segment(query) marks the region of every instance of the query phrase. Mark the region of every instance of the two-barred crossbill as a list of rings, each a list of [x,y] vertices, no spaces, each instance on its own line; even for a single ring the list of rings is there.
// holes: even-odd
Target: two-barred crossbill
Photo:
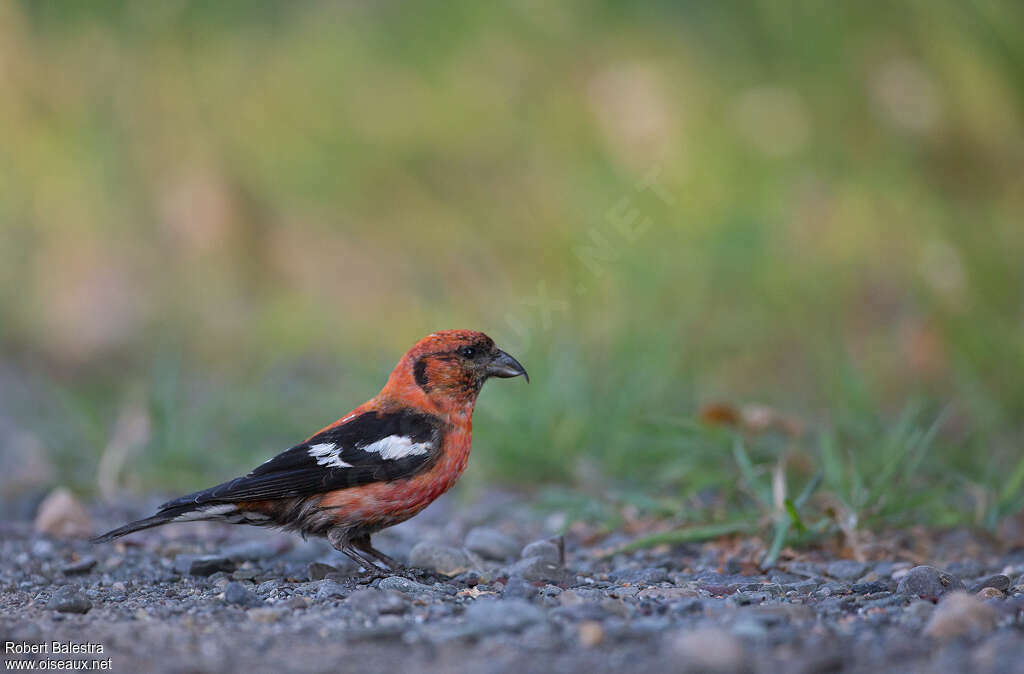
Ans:
[[[95,543],[106,542],[133,532],[173,522],[209,520],[285,528],[305,535],[325,536],[335,548],[369,570],[376,569],[373,559],[395,568],[400,565],[371,546],[370,535],[414,516],[453,485],[467,465],[471,446],[472,412],[483,383],[490,377],[529,377],[519,361],[496,347],[491,339],[480,332],[454,330],[434,333],[422,339],[402,357],[379,394],[306,440],[265,462],[245,476],[166,502],[154,516],[129,523],[93,539]]]

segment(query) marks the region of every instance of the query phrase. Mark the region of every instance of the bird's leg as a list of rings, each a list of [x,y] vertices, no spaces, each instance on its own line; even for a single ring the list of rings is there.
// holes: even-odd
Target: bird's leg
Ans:
[[[404,566],[389,556],[374,548],[371,544],[370,534],[364,534],[356,538],[351,541],[352,545],[379,561],[385,564],[391,569],[396,571],[403,570]]]
[[[360,566],[364,568],[366,574],[372,577],[378,577],[383,575],[382,570],[370,559],[365,556],[353,546],[354,541],[350,540],[347,535],[347,531],[342,528],[336,527],[329,530],[327,536],[328,540],[334,548],[348,557]]]

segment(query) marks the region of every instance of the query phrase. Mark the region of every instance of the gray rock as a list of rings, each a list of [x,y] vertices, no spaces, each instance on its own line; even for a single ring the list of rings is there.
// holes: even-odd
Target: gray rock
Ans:
[[[311,581],[317,581],[322,580],[330,573],[338,572],[338,568],[328,564],[317,562],[312,562],[308,564],[307,570],[308,576]]]
[[[84,557],[76,562],[64,566],[61,570],[64,575],[77,575],[89,573],[97,563],[97,559],[90,557]]]
[[[899,593],[926,598],[937,598],[951,591],[966,589],[964,583],[957,577],[930,566],[918,566],[911,569],[899,582],[897,589]]]
[[[406,594],[427,593],[433,593],[433,588],[424,584],[399,576],[389,576],[379,581],[377,587],[381,590],[392,590]]]
[[[232,572],[235,568],[235,563],[228,558],[217,555],[198,556],[194,555],[179,555],[175,558],[174,567],[177,573],[198,576],[209,576],[219,571]]]
[[[231,575],[233,580],[254,580],[260,573],[259,569],[250,566],[250,567],[236,569]]]
[[[856,594],[870,594],[888,591],[888,587],[886,584],[879,582],[869,582],[865,583],[856,583],[851,586],[851,591]]]
[[[554,564],[559,564],[561,560],[558,546],[551,542],[546,540],[531,542],[523,548],[521,554],[521,558],[539,557]]]
[[[497,632],[519,631],[529,626],[545,620],[545,614],[541,609],[522,599],[506,599],[504,600],[479,600],[470,605],[465,612],[464,616],[467,627],[475,634],[491,634]]]
[[[465,540],[465,548],[487,559],[503,560],[515,557],[519,551],[519,543],[514,539],[494,529],[486,527],[476,527],[469,531]]]
[[[275,580],[268,580],[260,583],[256,588],[256,592],[261,595],[268,594],[274,591],[280,587],[280,582]]]
[[[533,584],[526,580],[521,576],[510,576],[505,586],[504,597],[509,598],[530,599],[538,593],[538,588]]]
[[[322,580],[319,583],[316,595],[316,601],[324,601],[336,598],[344,598],[350,595],[349,589],[333,580]]]
[[[251,591],[244,583],[233,581],[227,584],[224,589],[224,599],[226,603],[247,607],[260,606],[264,601]]]
[[[871,567],[867,564],[853,560],[838,560],[828,564],[825,568],[825,573],[829,576],[838,580],[853,581],[858,579],[864,575]]]
[[[982,579],[972,584],[969,592],[976,593],[986,588],[995,588],[1005,593],[1010,587],[1010,578],[1001,574],[996,574]]]
[[[666,569],[655,567],[650,567],[639,569],[628,569],[610,574],[609,577],[616,582],[627,582],[634,583],[655,584],[668,581],[669,577]]]
[[[66,613],[73,613],[86,614],[92,607],[92,603],[88,598],[78,587],[71,585],[66,585],[57,589],[53,594],[47,604],[48,609]]]
[[[564,581],[565,571],[556,563],[539,556],[523,558],[510,569],[510,577],[520,577],[529,582],[548,582],[557,584]]]
[[[431,570],[449,576],[454,576],[467,570],[470,565],[470,560],[467,554],[461,549],[430,542],[422,542],[414,546],[410,553],[409,562],[411,566]]]

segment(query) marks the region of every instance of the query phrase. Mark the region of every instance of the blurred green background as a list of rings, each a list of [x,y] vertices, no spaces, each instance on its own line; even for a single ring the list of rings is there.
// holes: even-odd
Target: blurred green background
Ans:
[[[495,483],[542,488],[543,498],[620,513],[622,504],[686,524],[774,510],[806,484],[808,517],[991,526],[1024,504],[1024,5],[1016,2],[539,2],[34,2],[0,1],[0,431],[9,493],[35,483],[68,483],[85,493],[193,489],[242,473],[373,395],[400,354],[431,330],[457,327],[484,330],[528,367],[534,381],[490,383],[478,405],[474,456],[462,492]],[[725,407],[703,417],[742,416],[734,429],[704,425],[700,410],[713,401]]]

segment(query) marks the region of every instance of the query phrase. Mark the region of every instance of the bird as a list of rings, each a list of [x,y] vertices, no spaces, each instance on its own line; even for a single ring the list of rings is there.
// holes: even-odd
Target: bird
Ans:
[[[298,444],[271,458],[244,476],[165,502],[154,515],[126,524],[92,539],[93,543],[105,543],[134,532],[174,522],[213,521],[273,527],[327,539],[334,548],[371,573],[380,569],[376,561],[396,570],[403,566],[371,545],[371,535],[413,517],[451,487],[465,469],[471,449],[473,409],[484,382],[491,378],[529,377],[525,368],[480,331],[446,330],[430,334],[417,342],[397,363],[380,393]]]

